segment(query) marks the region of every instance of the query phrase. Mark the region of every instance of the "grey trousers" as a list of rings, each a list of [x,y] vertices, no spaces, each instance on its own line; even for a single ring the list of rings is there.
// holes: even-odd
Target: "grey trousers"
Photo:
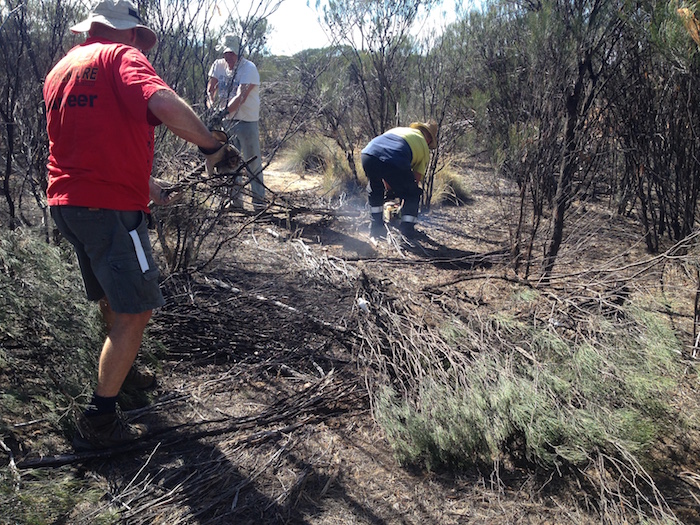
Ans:
[[[256,157],[249,165],[251,172],[255,174],[255,178],[251,180],[251,191],[253,195],[253,204],[265,204],[265,190],[263,177],[261,153],[259,139],[259,132],[258,121],[250,122],[238,120],[233,120],[229,122],[224,122],[225,130],[231,139],[232,144],[239,150],[246,161],[254,157]],[[246,180],[250,178],[250,174],[246,169],[242,173],[242,177]]]

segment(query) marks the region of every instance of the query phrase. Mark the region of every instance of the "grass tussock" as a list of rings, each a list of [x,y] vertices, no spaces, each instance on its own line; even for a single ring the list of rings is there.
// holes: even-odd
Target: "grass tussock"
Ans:
[[[334,149],[333,145],[322,138],[314,137],[305,137],[296,141],[291,148],[288,156],[284,165],[285,170],[301,174],[308,173],[315,173],[320,174],[324,172],[328,166],[334,154]]]
[[[614,454],[621,448],[633,455],[645,453],[662,433],[683,422],[669,400],[678,379],[683,373],[678,359],[680,343],[661,315],[632,305],[625,311],[625,323],[619,324],[593,313],[583,330],[555,330],[550,324],[533,325],[532,320],[499,313],[485,319],[457,320],[440,329],[443,349],[435,353],[436,334],[410,334],[410,345],[394,344],[391,356],[382,351],[369,353],[368,359],[391,361],[380,365],[381,369],[401,372],[376,388],[375,416],[389,438],[398,459],[405,464],[421,464],[429,468],[457,468],[523,460],[549,468],[584,465],[599,452]],[[432,349],[421,346],[420,340],[430,340]]]
[[[345,156],[335,143],[321,137],[307,137],[297,141],[292,147],[284,165],[285,170],[301,174],[308,173],[322,174],[322,192],[324,196],[333,198],[343,195],[355,194],[359,188],[364,187],[366,183],[354,175]],[[361,170],[361,166],[356,167]]]
[[[360,179],[355,177],[350,169],[347,161],[337,150],[330,159],[323,174],[322,185],[324,195],[331,197],[338,197],[344,194],[349,195],[356,194],[360,188],[364,188],[366,184],[361,182]]]
[[[440,170],[435,173],[431,203],[435,205],[441,204],[460,205],[467,203],[471,200],[471,191],[465,179],[448,166]]]
[[[33,470],[22,474],[21,484],[15,488],[5,472],[0,471],[0,501],[12,502],[12,507],[1,504],[3,523],[16,523],[40,525],[50,523],[71,523],[70,516],[77,506],[83,510],[94,509],[85,513],[90,516],[89,523],[95,525],[111,525],[119,522],[118,513],[112,508],[100,502],[107,487],[91,486],[69,473]]]

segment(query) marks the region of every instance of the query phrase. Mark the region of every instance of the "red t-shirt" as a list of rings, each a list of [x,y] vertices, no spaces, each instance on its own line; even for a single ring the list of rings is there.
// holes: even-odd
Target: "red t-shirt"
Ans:
[[[144,55],[134,47],[90,37],[86,42],[73,48],[48,74],[44,87],[44,96],[47,112],[47,128],[49,140],[48,183],[47,197],[49,206],[67,205],[130,211],[140,210],[148,211],[149,193],[148,181],[152,170],[154,146],[154,127],[161,123],[148,109],[148,99],[157,91],[170,88],[157,74]]]

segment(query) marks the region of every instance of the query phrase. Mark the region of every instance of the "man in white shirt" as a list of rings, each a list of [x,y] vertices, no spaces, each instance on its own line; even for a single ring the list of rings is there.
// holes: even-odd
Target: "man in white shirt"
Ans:
[[[251,181],[251,189],[253,196],[253,206],[256,211],[261,211],[266,208],[258,125],[260,104],[260,76],[254,63],[241,56],[240,40],[235,34],[226,34],[217,48],[224,55],[213,63],[209,71],[209,79],[207,89],[209,106],[214,109],[221,110],[224,115],[224,130],[233,138],[233,143],[242,153],[245,160],[256,157],[249,165],[250,171],[256,175]],[[233,204],[242,207],[242,199],[239,192],[233,196]]]

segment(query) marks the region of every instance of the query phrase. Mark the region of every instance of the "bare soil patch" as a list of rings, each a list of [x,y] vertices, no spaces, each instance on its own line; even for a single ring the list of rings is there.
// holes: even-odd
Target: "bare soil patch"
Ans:
[[[282,160],[270,164],[265,170],[264,174],[266,186],[271,190],[281,194],[300,191],[306,191],[318,188],[322,183],[322,176],[317,173],[305,173],[301,174],[285,170]]]

